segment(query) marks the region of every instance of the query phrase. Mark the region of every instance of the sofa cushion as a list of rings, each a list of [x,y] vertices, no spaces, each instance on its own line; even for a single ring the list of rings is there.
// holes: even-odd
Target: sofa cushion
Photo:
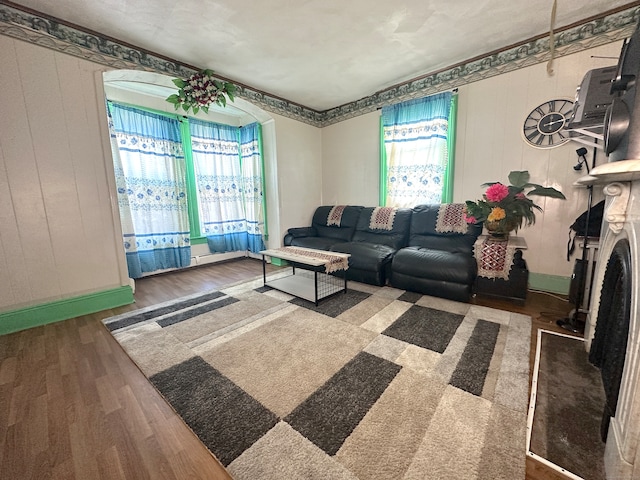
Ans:
[[[417,278],[413,276],[407,276],[393,271],[391,284],[395,288],[417,292],[428,295],[438,297],[445,298],[460,302],[468,302],[472,293],[472,284],[467,284],[434,280],[427,278]]]
[[[317,232],[315,228],[311,227],[299,227],[295,228],[289,228],[287,234],[294,238],[306,237],[313,236],[317,236]]]
[[[362,270],[377,271],[382,269],[385,265],[391,261],[396,250],[386,245],[358,242],[337,243],[331,247],[331,251],[351,254],[349,261],[349,266]]]
[[[315,249],[329,251],[334,244],[338,241],[334,238],[326,237],[301,237],[297,238],[295,237],[287,236],[285,239],[285,246],[295,246]]]
[[[413,208],[408,245],[413,246],[445,251],[453,253],[464,253],[471,254],[473,251],[473,246],[477,238],[482,231],[482,225],[468,225],[466,234],[462,234],[453,232],[437,232],[436,227],[440,205],[435,203],[434,205],[419,205]]]
[[[319,206],[314,213],[312,221],[312,227],[317,231],[316,236],[331,238],[340,241],[350,241],[354,233],[360,213],[363,207],[359,206],[345,206],[341,216],[339,225],[329,225],[329,215],[334,206]]]
[[[411,209],[405,208],[397,208],[391,230],[376,228],[370,228],[371,217],[374,211],[375,207],[362,208],[353,238],[353,242],[364,242],[374,244],[385,245],[395,250],[407,245],[408,236],[412,213]]]
[[[477,265],[474,256],[413,246],[400,249],[393,258],[392,269],[392,278],[396,272],[408,276],[420,278],[427,278],[432,280],[468,284],[473,284],[477,271]]]

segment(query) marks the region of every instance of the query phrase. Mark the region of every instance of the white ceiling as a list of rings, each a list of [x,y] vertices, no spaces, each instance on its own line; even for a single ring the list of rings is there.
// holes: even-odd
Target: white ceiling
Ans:
[[[360,99],[391,86],[522,41],[549,31],[553,0],[404,0],[388,1],[364,0],[103,0],[18,0],[13,2],[199,68],[210,68],[223,77],[310,108],[321,111]],[[626,0],[557,0],[556,29],[630,3]]]

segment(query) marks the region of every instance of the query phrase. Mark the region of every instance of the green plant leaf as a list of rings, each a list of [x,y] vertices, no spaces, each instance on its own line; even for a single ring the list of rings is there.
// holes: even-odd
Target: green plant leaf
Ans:
[[[224,107],[226,106],[226,99],[224,95],[221,95],[219,98],[218,96],[220,104]]]
[[[518,187],[524,187],[529,181],[530,176],[528,171],[513,171],[509,173],[508,179],[511,185]]]
[[[539,186],[528,192],[528,195],[533,195],[544,196],[553,198],[566,199],[566,197],[559,191],[552,187],[543,187]]]
[[[173,94],[166,98],[166,101],[170,103],[175,104],[179,103],[180,99],[180,98],[177,94]]]
[[[193,112],[194,115],[198,113],[199,109],[200,108],[196,105],[195,104],[192,108]]]
[[[201,109],[203,111],[206,113],[208,113],[209,110],[208,106],[202,106]]]
[[[172,82],[179,88],[183,88],[187,85],[186,81],[180,78],[176,78],[178,79],[173,79]]]
[[[189,105],[188,105],[184,103],[183,102],[182,107],[185,112],[189,110]]]
[[[509,187],[508,185],[509,194],[513,196],[524,191],[524,188],[522,187],[518,187],[511,185]]]

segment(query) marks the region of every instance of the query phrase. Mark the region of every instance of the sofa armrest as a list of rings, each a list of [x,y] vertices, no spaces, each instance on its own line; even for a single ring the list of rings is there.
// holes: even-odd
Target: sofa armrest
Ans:
[[[308,237],[313,236],[317,236],[317,230],[313,227],[298,227],[296,228],[288,228],[288,234],[293,238]]]

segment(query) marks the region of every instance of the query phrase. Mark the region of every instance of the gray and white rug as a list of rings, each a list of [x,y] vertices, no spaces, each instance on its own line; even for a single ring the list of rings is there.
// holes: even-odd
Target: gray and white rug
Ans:
[[[197,295],[103,320],[118,342],[187,424],[236,479],[524,479],[531,318],[519,314],[445,300],[386,287],[377,287],[351,282],[348,291],[322,301],[318,306],[264,286],[261,278],[204,295]]]

